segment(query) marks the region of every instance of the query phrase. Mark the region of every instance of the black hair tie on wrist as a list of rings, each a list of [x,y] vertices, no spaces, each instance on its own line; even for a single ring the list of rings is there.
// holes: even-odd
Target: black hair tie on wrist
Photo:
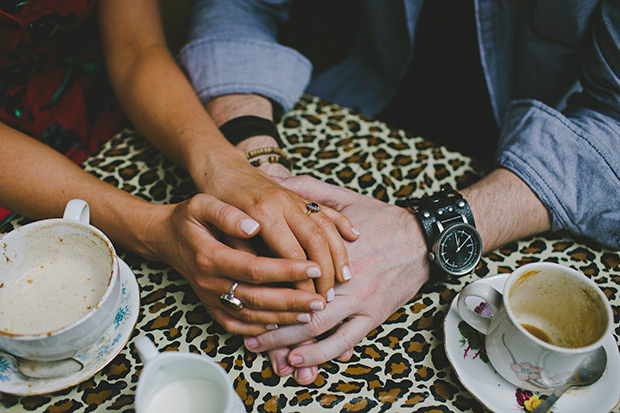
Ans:
[[[229,120],[219,127],[221,132],[231,144],[235,145],[246,139],[254,136],[265,135],[273,137],[276,141],[279,147],[284,147],[282,141],[275,125],[271,120],[255,116],[242,116]]]

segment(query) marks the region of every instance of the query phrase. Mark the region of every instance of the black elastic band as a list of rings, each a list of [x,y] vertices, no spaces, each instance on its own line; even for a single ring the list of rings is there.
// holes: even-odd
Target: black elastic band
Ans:
[[[268,119],[255,116],[242,116],[240,117],[234,118],[221,125],[219,129],[231,144],[235,145],[248,138],[261,135],[265,135],[273,137],[280,148],[284,146],[274,123]]]

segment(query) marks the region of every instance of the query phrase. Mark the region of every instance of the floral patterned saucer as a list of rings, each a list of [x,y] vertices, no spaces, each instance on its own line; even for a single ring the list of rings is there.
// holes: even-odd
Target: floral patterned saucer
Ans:
[[[447,356],[463,386],[477,398],[481,403],[494,412],[530,412],[546,398],[547,394],[519,389],[498,375],[488,361],[484,348],[484,336],[472,328],[462,320],[456,309],[457,296],[453,301],[444,322],[444,344]],[[602,378],[590,388],[571,389],[562,396],[553,407],[552,412],[558,413],[571,412],[608,412],[618,405],[620,398],[618,387],[620,380],[620,354],[616,340],[612,334],[604,342],[603,346],[607,352],[608,366]],[[508,274],[501,274],[476,281],[486,283],[501,291]],[[482,303],[474,310],[484,314],[486,303]]]
[[[74,357],[83,363],[84,367],[81,371],[61,377],[46,379],[32,379],[24,376],[18,372],[13,358],[0,351],[0,392],[18,395],[30,395],[45,394],[68,388],[88,379],[106,366],[124,347],[128,341],[135,326],[140,308],[138,283],[133,273],[127,264],[119,259],[120,267],[121,289],[122,293],[121,300],[114,322],[104,333],[97,343]]]

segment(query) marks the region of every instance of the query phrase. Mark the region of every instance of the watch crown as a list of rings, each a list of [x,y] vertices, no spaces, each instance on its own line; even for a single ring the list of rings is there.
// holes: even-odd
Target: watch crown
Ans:
[[[428,255],[430,261],[435,261],[435,256],[434,252],[429,252]]]

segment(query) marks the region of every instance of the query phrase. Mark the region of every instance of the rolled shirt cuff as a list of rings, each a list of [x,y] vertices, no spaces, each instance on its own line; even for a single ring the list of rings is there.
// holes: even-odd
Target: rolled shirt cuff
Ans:
[[[538,101],[532,100],[516,100],[507,112],[498,151],[498,161],[500,165],[512,171],[528,184],[552,214],[552,230],[564,229],[578,235],[584,235],[612,248],[620,249],[620,210],[617,206],[620,200],[619,156],[616,149],[618,144],[616,132],[606,129],[605,123],[592,119],[582,122],[574,122],[556,110]]]
[[[312,66],[309,60],[293,49],[266,41],[250,39],[230,39],[217,37],[215,38],[202,38],[190,42],[180,52],[178,58],[185,69],[201,101],[205,103],[216,97],[228,94],[258,94],[266,97],[279,104],[285,112],[291,109],[301,96],[310,81]]]

